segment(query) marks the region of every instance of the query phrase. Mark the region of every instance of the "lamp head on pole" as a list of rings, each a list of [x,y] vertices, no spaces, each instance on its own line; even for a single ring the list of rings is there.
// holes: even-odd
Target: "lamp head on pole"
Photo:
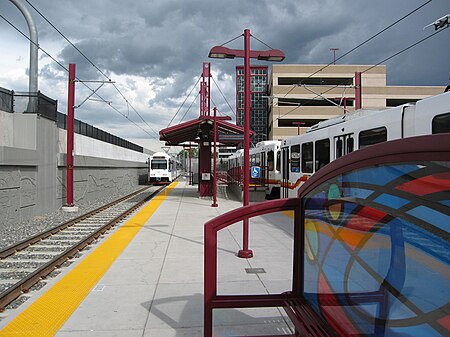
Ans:
[[[228,58],[232,59],[236,57],[235,50],[226,47],[220,46],[215,46],[211,48],[211,49],[208,56],[210,58],[217,58],[221,59]]]
[[[216,58],[223,59],[227,58],[229,59],[240,58],[244,58],[244,50],[231,49],[223,46],[215,46],[211,48],[208,57],[211,58]],[[270,50],[261,51],[255,50],[250,50],[250,58],[267,61],[278,62],[282,62],[285,58],[285,53],[278,49],[272,49]]]

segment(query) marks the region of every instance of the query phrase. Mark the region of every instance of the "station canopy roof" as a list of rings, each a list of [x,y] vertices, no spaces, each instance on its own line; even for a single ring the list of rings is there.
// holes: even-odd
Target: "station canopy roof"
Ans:
[[[199,118],[160,130],[159,134],[161,141],[165,141],[165,146],[176,146],[186,142],[200,142],[200,140],[208,141],[210,142],[214,140],[214,116],[200,116]],[[216,117],[218,134],[217,139],[218,143],[222,143],[228,145],[236,145],[244,141],[244,128],[228,122],[232,118],[228,116],[219,116],[221,117]],[[252,136],[254,132],[250,131]]]

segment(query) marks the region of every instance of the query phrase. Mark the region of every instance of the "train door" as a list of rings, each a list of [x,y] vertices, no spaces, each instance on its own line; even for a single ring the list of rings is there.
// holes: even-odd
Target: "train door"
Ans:
[[[281,194],[281,198],[288,198],[289,186],[289,174],[290,170],[289,163],[289,147],[286,147],[281,149],[281,159],[282,163],[281,167],[282,173]]]
[[[263,185],[266,185],[268,177],[268,172],[267,168],[266,155],[265,151],[262,151],[261,154],[260,164],[261,168],[261,176],[260,178]]]
[[[352,133],[350,134],[342,135],[334,137],[334,159],[337,159],[341,157],[354,151],[354,134]]]

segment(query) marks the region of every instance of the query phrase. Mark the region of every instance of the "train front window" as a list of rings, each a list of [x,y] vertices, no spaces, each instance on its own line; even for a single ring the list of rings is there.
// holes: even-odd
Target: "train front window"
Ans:
[[[378,127],[380,128],[375,128],[363,131],[360,132],[359,137],[359,148],[361,149],[367,146],[387,141],[387,131],[386,127]]]
[[[432,123],[432,132],[433,134],[444,133],[450,133],[450,113],[446,113],[444,114],[438,115],[433,118]]]
[[[151,169],[167,169],[167,160],[163,159],[153,159],[151,162]]]
[[[291,172],[300,172],[300,145],[295,145],[291,147]]]

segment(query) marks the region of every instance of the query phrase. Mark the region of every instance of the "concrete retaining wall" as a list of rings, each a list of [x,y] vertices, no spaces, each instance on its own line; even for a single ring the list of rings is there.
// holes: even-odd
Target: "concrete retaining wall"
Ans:
[[[14,114],[0,111],[0,224],[10,224],[54,211],[65,205],[66,191],[66,131],[58,128],[54,122],[34,114]],[[136,189],[140,183],[145,183],[147,178],[147,162],[149,155],[130,150],[84,136],[75,134],[74,164],[74,197],[75,203],[86,203],[101,198],[119,196]]]

